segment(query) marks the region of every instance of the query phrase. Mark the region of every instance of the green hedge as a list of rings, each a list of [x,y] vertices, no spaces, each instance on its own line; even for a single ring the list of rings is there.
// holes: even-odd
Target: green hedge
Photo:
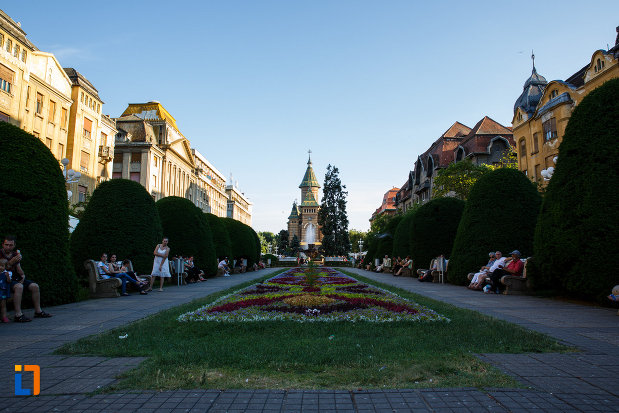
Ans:
[[[205,214],[188,199],[175,196],[170,196],[160,199],[156,204],[164,235],[169,238],[170,256],[176,255],[185,257],[193,256],[196,267],[204,270],[207,275],[215,275],[217,271],[216,251],[213,242],[211,230]]]
[[[587,95],[575,109],[569,121],[561,144],[555,172],[547,187],[535,234],[535,271],[527,271],[534,288],[560,290],[574,296],[603,302],[613,286],[619,284],[619,274],[613,267],[613,257],[619,257],[619,170],[616,163],[619,158],[619,147],[617,140],[619,133],[619,78],[607,82]]]
[[[400,214],[391,218],[388,223],[384,232],[379,240],[376,253],[375,258],[380,258],[381,262],[385,255],[391,256],[394,246],[394,237],[397,228],[403,217]]]
[[[465,205],[464,201],[454,198],[446,197],[435,199],[421,206],[412,217],[411,230],[411,239],[410,243],[415,269],[422,268],[427,268],[431,260],[441,254],[447,257],[452,250],[458,227]]]
[[[0,236],[11,234],[17,236],[16,247],[23,255],[22,267],[27,277],[40,285],[42,303],[46,305],[57,305],[74,301],[78,290],[77,278],[70,261],[68,222],[68,204],[65,183],[59,163],[44,144],[40,140],[16,127],[4,122],[0,122],[0,194]]]
[[[269,259],[271,259],[271,264],[272,266],[277,263],[278,263],[279,259],[275,255],[271,254],[264,254],[262,257],[263,262],[266,266],[268,258]]]
[[[248,259],[248,265],[252,265],[256,258],[256,254],[259,253],[260,246],[259,241],[256,244],[257,234],[254,238],[255,233],[251,227],[231,218],[222,218],[225,224],[229,234],[232,244],[232,253],[230,258],[238,260],[239,259]]]
[[[205,214],[211,230],[213,242],[215,247],[216,255],[219,262],[226,257],[232,257],[232,251],[231,242],[226,225],[223,220],[215,215],[210,213]]]
[[[477,269],[488,260],[488,252],[498,250],[506,254],[515,249],[519,249],[525,258],[533,253],[533,235],[541,202],[541,198],[535,187],[523,173],[514,169],[501,168],[490,172],[482,176],[472,187],[459,224],[451,255],[449,256],[448,277],[449,282],[455,284],[466,284],[467,274]]]
[[[396,257],[400,256],[400,257],[404,258],[410,254],[412,257],[411,240],[411,229],[414,213],[417,210],[411,210],[404,214],[395,231],[393,243],[393,248],[392,255]]]
[[[153,199],[143,186],[136,182],[123,179],[114,179],[103,183],[94,191],[81,219],[71,237],[71,249],[74,267],[77,273],[83,277],[87,277],[82,263],[87,259],[93,259],[98,260],[103,252],[117,254],[119,259],[131,259],[135,270],[139,273],[151,273],[154,259],[152,250],[162,241],[162,228],[158,212]]]

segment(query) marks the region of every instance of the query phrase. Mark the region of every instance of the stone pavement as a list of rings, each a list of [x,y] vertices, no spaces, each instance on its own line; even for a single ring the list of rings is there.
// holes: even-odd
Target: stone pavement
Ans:
[[[54,314],[54,318],[23,324],[0,325],[0,355],[5,361],[0,368],[0,410],[11,412],[57,411],[118,412],[124,411],[225,412],[451,412],[587,411],[619,412],[619,318],[614,310],[573,304],[535,297],[487,295],[456,286],[421,283],[414,279],[354,270],[361,275],[461,307],[471,309],[551,335],[568,344],[576,346],[582,351],[568,354],[483,354],[478,357],[515,377],[528,388],[522,389],[438,389],[345,391],[257,390],[190,390],[159,392],[141,391],[91,395],[87,394],[112,383],[117,375],[138,365],[144,358],[120,358],[61,356],[52,355],[53,350],[68,342],[113,328],[175,306],[268,274],[274,270],[262,271],[212,279],[203,283],[180,287],[167,287],[163,293],[153,292],[148,295],[92,300],[46,309]],[[41,395],[36,397],[13,397],[14,364],[39,364],[41,368]],[[26,379],[23,388],[31,387]]]

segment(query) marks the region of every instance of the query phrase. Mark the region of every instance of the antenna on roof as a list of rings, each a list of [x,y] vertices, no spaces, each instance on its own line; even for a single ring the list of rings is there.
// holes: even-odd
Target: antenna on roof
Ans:
[[[533,67],[533,71],[535,71],[535,56],[533,51],[532,49],[531,60],[532,58]]]

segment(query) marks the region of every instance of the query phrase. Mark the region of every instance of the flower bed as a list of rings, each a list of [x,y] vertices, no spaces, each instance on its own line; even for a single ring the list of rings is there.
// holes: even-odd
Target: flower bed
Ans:
[[[387,291],[360,282],[331,268],[319,268],[312,278],[305,274],[313,269],[294,268],[265,281],[243,289],[196,310],[180,315],[178,321],[214,321],[231,322],[285,320],[304,322],[329,321],[359,321],[382,322],[405,321],[450,321],[432,310]]]

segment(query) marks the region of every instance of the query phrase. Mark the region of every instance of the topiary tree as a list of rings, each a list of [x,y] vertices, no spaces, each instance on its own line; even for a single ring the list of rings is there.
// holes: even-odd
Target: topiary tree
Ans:
[[[232,257],[232,252],[231,241],[226,225],[222,219],[211,213],[206,213],[205,215],[210,227],[217,258],[219,261],[227,257]]]
[[[248,231],[252,239],[254,247],[253,248],[253,254],[251,254],[248,260],[248,266],[252,265],[259,262],[261,253],[261,245],[260,240],[258,235],[253,228],[245,224],[245,230]]]
[[[206,217],[191,201],[185,198],[174,196],[170,196],[161,199],[155,203],[161,221],[163,232],[169,239],[171,255],[177,255],[186,257],[193,256],[196,267],[204,270],[207,275],[214,275],[217,270],[215,265],[216,259],[215,248],[213,244],[212,233]]]
[[[520,250],[524,257],[531,255],[533,250],[533,234],[541,202],[541,198],[535,187],[523,173],[514,169],[504,168],[489,172],[481,177],[471,189],[457,231],[448,267],[448,281],[454,284],[463,284],[467,282],[467,274],[476,270],[487,261],[487,252],[499,250],[506,254],[515,249]]]
[[[239,221],[229,218],[223,218],[232,243],[232,251],[231,258],[236,260],[243,259],[247,259],[249,261],[255,257],[256,246],[256,242],[251,233],[248,229],[249,227]]]
[[[412,255],[411,244],[411,228],[413,217],[415,210],[408,210],[403,216],[396,229],[394,234],[392,255],[395,256],[405,257],[408,255]]]
[[[565,131],[554,174],[547,187],[535,232],[535,271],[527,271],[534,288],[558,289],[581,298],[602,300],[619,281],[619,274],[608,266],[610,258],[619,256],[619,207],[619,191],[619,171],[615,164],[619,156],[619,146],[616,141],[619,132],[619,78],[607,82],[587,95],[574,110]]]
[[[403,217],[401,215],[397,215],[392,217],[388,222],[384,232],[378,235],[379,240],[378,243],[375,258],[379,258],[381,262],[385,255],[391,256],[393,251],[394,239],[394,235],[398,226],[402,220]]]
[[[23,255],[22,267],[27,276],[39,284],[42,292],[41,296],[44,305],[56,305],[74,301],[78,290],[77,278],[70,261],[69,244],[67,195],[64,178],[58,162],[47,148],[40,140],[16,127],[4,122],[0,122],[0,177],[0,232],[0,236],[12,234],[17,237],[17,247]]]
[[[412,217],[411,222],[411,237],[410,246],[415,268],[426,268],[432,259],[441,254],[447,256],[452,250],[461,216],[466,202],[456,198],[447,197],[434,199],[420,207]]]
[[[117,254],[119,259],[130,258],[137,272],[151,274],[153,263],[153,251],[155,247],[162,239],[162,228],[158,212],[154,201],[149,193],[139,183],[123,179],[114,179],[103,183],[94,191],[82,218],[71,236],[71,249],[74,267],[77,273],[83,277],[87,277],[83,265],[85,259],[93,259],[98,260],[103,252]]]

